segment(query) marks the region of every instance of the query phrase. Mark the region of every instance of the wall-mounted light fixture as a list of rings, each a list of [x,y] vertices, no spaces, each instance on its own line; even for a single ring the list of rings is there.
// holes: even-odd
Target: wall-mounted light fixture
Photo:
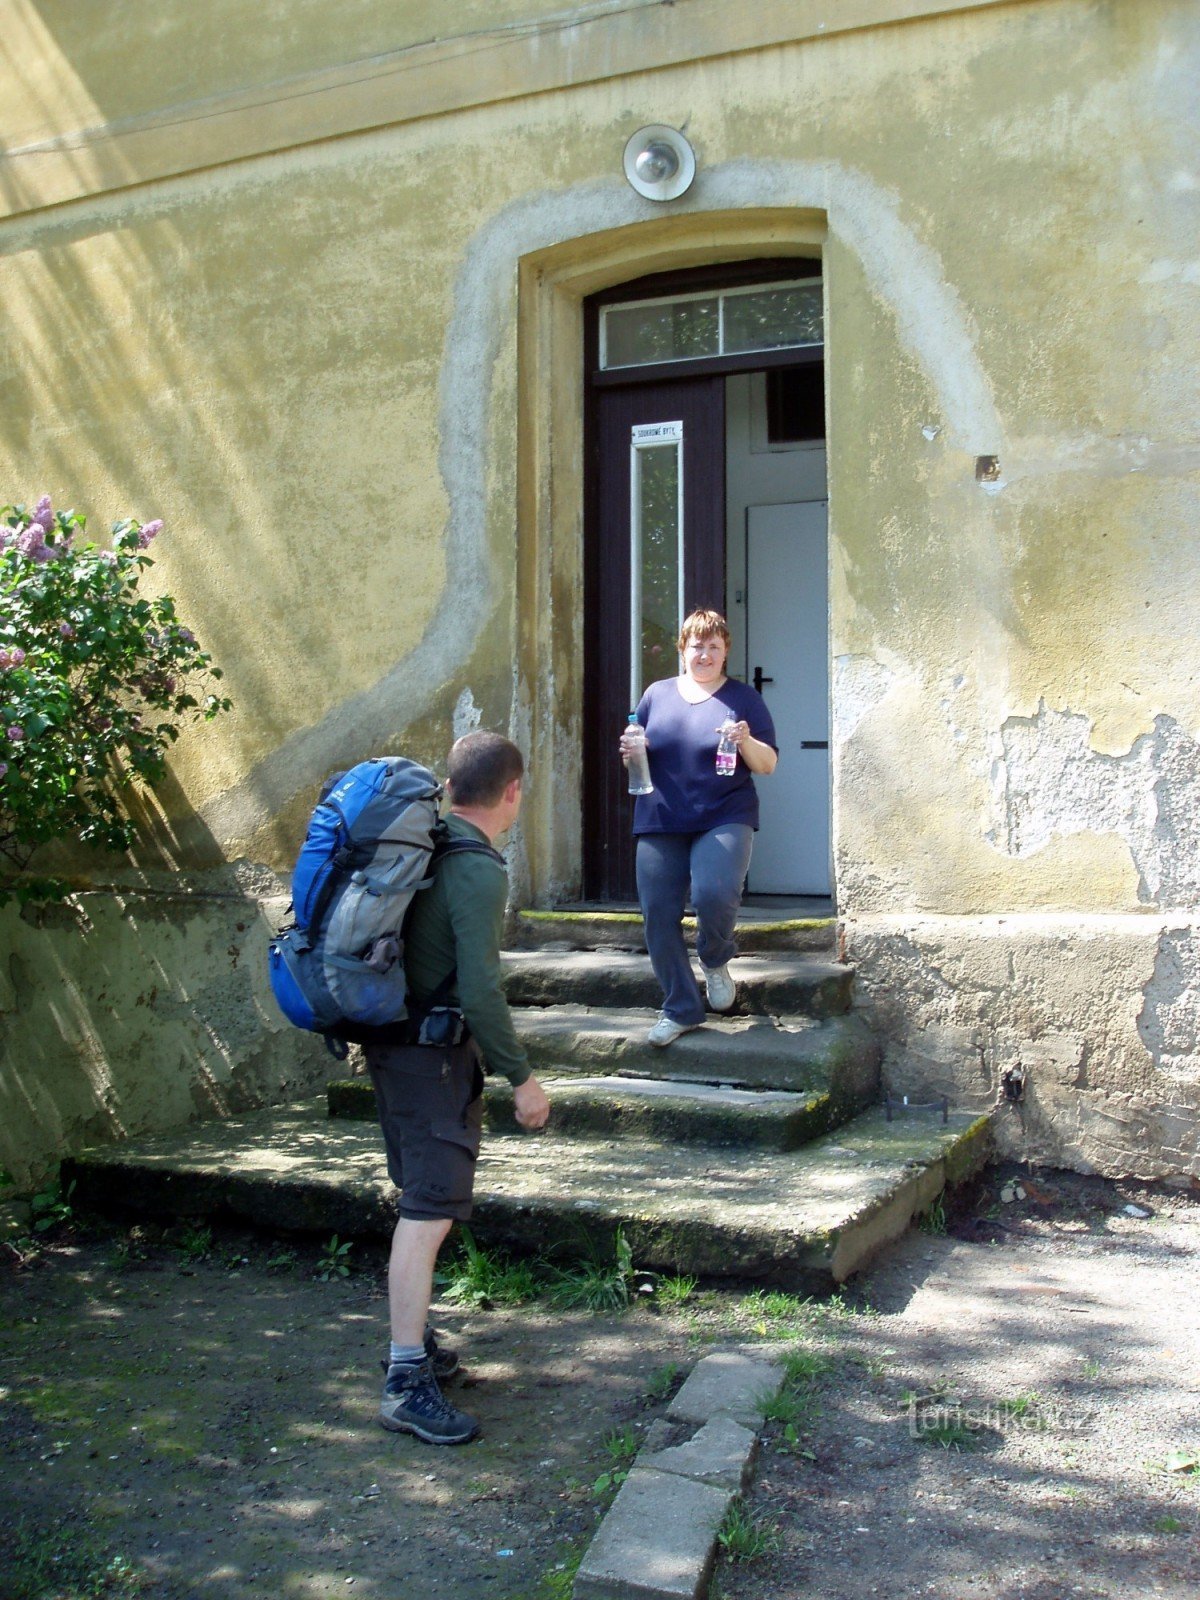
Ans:
[[[631,185],[640,195],[655,201],[665,201],[679,198],[690,186],[696,173],[696,157],[688,141],[678,130],[662,125],[648,125],[635,132],[625,146],[623,161],[624,174]]]

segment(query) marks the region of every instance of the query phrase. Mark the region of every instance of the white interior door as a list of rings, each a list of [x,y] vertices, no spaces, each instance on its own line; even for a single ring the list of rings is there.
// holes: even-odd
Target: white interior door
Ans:
[[[748,679],[753,682],[757,668],[762,674],[761,691],[774,719],[781,754],[775,774],[756,780],[761,809],[761,827],[756,837],[747,885],[752,893],[826,895],[830,893],[830,820],[827,505],[823,500],[751,507],[747,508],[745,617]]]

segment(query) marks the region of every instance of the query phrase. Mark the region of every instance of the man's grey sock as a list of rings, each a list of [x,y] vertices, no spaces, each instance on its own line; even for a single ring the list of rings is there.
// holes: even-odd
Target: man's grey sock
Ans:
[[[391,1341],[390,1350],[390,1364],[418,1364],[425,1359],[425,1351],[423,1345],[411,1346],[403,1346]]]

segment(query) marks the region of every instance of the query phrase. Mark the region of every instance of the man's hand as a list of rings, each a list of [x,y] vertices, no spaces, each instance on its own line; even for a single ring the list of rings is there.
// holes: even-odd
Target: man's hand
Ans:
[[[546,1124],[550,1110],[550,1103],[544,1091],[533,1076],[514,1088],[514,1097],[516,1120],[523,1127],[530,1130],[540,1129]]]

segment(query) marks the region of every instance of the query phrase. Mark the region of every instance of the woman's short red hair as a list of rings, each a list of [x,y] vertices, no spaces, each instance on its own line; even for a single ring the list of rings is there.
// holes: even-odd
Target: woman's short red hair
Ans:
[[[730,631],[724,616],[715,610],[700,608],[690,613],[681,625],[676,648],[682,654],[690,640],[716,636],[722,639],[727,655],[730,651],[732,641]]]

